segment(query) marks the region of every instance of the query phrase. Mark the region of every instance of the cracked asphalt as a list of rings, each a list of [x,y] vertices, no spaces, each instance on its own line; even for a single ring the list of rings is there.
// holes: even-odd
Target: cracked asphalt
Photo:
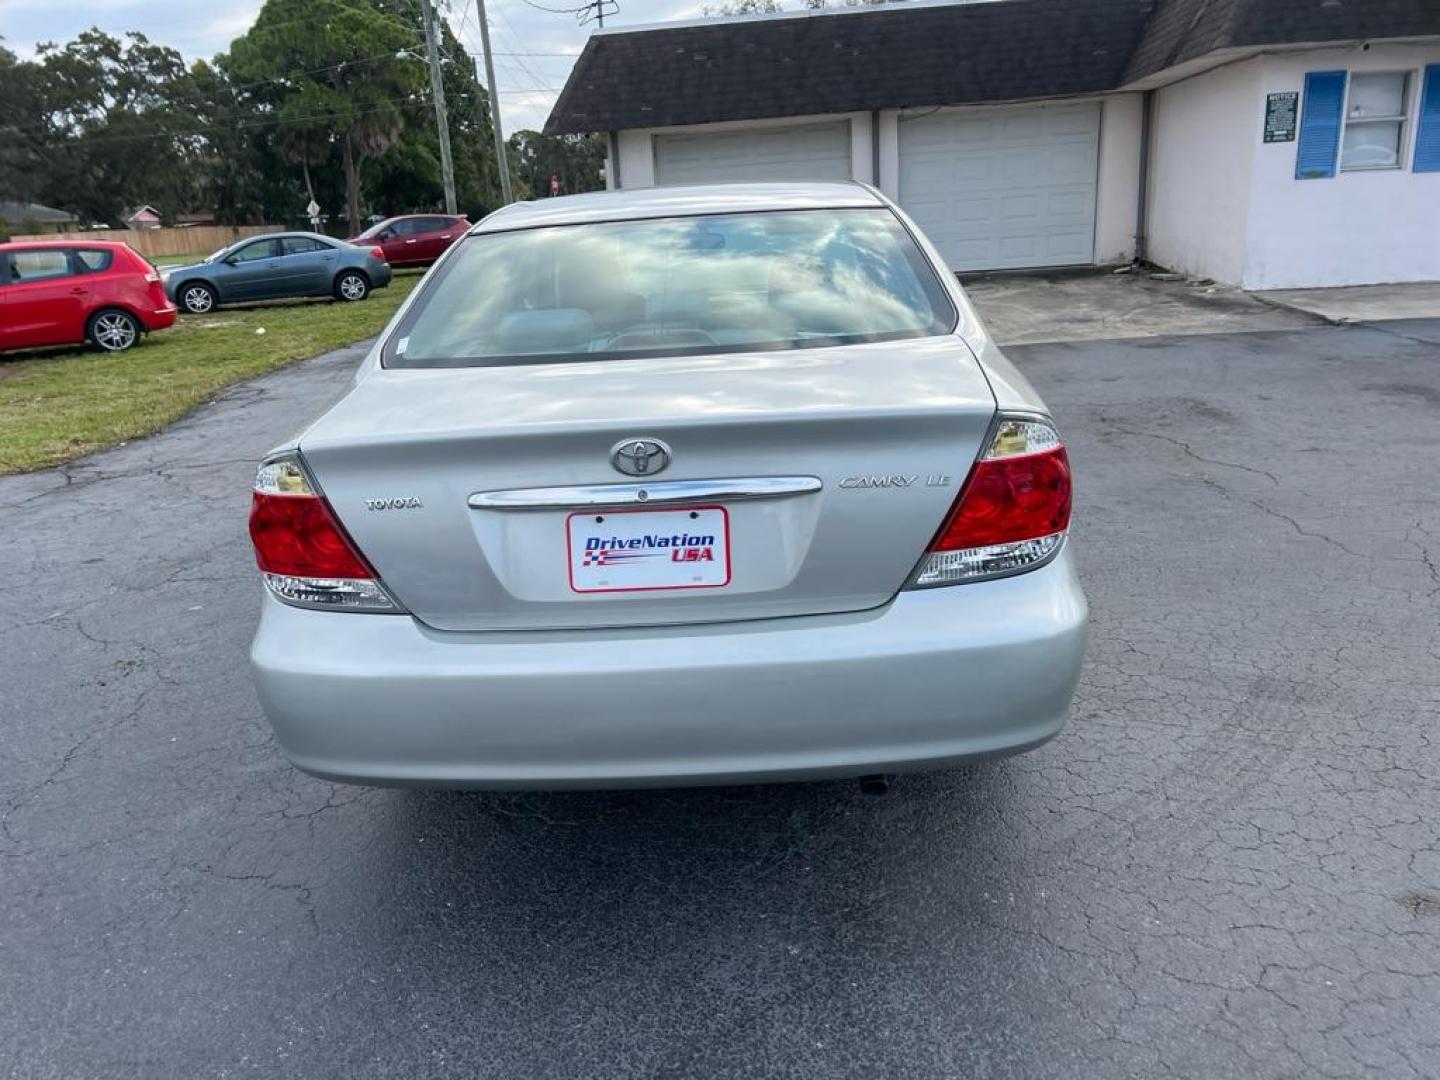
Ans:
[[[262,721],[243,661],[260,596],[243,527],[253,460],[343,390],[358,350],[346,350],[236,389],[163,434],[51,472],[0,480],[0,1072],[10,1078],[629,1077],[1434,1077],[1440,1074],[1440,767],[1435,729],[1440,710],[1440,320],[1011,349],[1058,413],[1079,480],[1074,540],[1093,611],[1092,645],[1070,728],[1047,747],[1022,758],[901,781],[882,799],[843,783],[665,792],[493,796],[340,788],[287,767]]]

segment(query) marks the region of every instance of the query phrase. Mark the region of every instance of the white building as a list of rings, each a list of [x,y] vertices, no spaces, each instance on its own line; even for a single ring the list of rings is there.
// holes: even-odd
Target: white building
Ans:
[[[908,211],[958,271],[1122,263],[1140,256],[1173,269],[1254,289],[1440,280],[1440,0],[994,0],[982,3],[911,3],[601,31],[588,42],[546,125],[549,133],[600,131],[609,134],[608,183],[633,187],[728,179],[854,179],[875,184]]]

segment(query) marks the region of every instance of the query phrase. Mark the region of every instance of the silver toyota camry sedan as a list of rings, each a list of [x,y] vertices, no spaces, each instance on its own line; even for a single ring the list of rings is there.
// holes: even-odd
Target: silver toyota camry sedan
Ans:
[[[1086,609],[1067,545],[1072,478],[1064,444],[1041,399],[993,343],[945,263],[897,206],[862,184],[755,184],[606,192],[510,206],[488,217],[445,254],[383,333],[342,400],[259,465],[249,526],[267,592],[251,658],[261,700],[287,756],[304,771],[343,782],[486,788],[625,787],[888,774],[1035,748],[1062,728],[1083,655]]]

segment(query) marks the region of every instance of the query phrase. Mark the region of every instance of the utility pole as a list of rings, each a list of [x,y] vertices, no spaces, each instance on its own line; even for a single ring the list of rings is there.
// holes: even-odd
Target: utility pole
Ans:
[[[446,211],[449,215],[455,215],[457,211],[455,184],[442,72],[439,57],[434,13],[431,0],[421,0],[424,24],[427,58],[430,70],[434,103],[439,140]]]
[[[477,0],[478,16],[489,99],[503,204],[508,206],[513,200],[500,113],[485,4],[485,0]]]
[[[576,10],[577,20],[582,26],[593,20],[603,29],[607,7],[613,9],[608,12],[613,15],[618,12],[618,0],[589,0]]]

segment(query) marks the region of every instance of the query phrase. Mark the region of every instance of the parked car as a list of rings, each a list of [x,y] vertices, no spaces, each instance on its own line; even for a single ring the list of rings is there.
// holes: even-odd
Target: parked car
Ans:
[[[342,301],[363,301],[373,289],[388,286],[392,273],[379,246],[362,248],[315,233],[289,232],[247,238],[211,254],[202,263],[163,271],[166,293],[185,313],[205,314],[220,304],[287,298],[331,295]]]
[[[448,247],[464,235],[472,225],[465,216],[433,215],[403,215],[382,220],[349,242],[358,245],[379,244],[388,262],[395,267],[410,267],[427,266],[435,262]]]
[[[485,220],[429,275],[369,353],[349,394],[261,463],[249,526],[268,593],[251,655],[261,701],[285,752],[304,771],[347,782],[497,788],[622,787],[886,774],[1031,749],[1061,730],[1081,666],[1087,609],[1069,554],[1071,481],[1066,449],[1042,401],[989,337],[952,273],[895,204],[861,184],[752,184],[608,192],[515,205]]]
[[[84,240],[0,244],[0,350],[90,342],[101,351],[116,352],[132,348],[144,334],[173,325],[177,311],[165,294],[158,271],[142,256],[122,242]]]

